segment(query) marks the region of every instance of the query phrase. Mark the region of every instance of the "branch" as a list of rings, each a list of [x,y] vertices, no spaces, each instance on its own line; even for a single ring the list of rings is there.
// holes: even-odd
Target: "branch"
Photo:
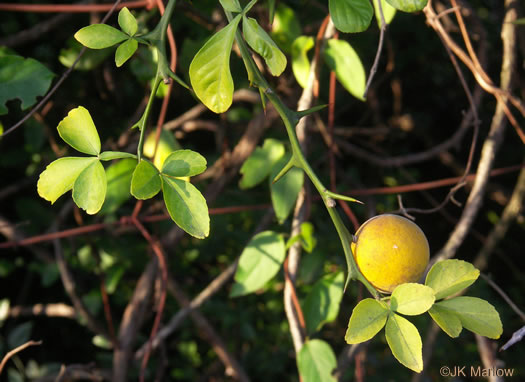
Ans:
[[[0,364],[0,376],[1,374],[3,369],[8,360],[17,353],[22,351],[28,347],[42,344],[42,341],[33,341],[31,340],[13,349],[7,353],[6,354],[3,358]]]

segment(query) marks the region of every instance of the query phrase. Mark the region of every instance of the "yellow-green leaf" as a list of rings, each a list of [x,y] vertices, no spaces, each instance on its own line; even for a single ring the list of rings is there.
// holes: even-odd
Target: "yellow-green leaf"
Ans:
[[[94,24],[83,28],[76,32],[74,36],[76,40],[80,42],[83,45],[91,49],[102,49],[107,48],[126,40],[130,36],[115,28],[105,24]]]
[[[355,344],[367,341],[375,336],[385,325],[390,311],[384,303],[371,298],[367,298],[359,302],[355,307],[350,318],[347,331],[345,337],[346,342],[350,344]]]
[[[74,202],[81,208],[85,210],[87,214],[95,214],[100,210],[104,202],[107,188],[106,174],[100,161],[98,159],[83,170],[75,181],[72,194]]]
[[[83,153],[91,155],[97,155],[100,153],[101,145],[98,133],[94,123],[88,110],[81,106],[71,110],[68,114],[59,124],[57,128],[60,136],[64,141],[77,150]]]
[[[435,263],[428,273],[424,284],[430,287],[435,291],[436,301],[452,295],[466,288],[476,281],[480,272],[471,264],[465,261],[454,259],[450,259]]]
[[[443,308],[436,304],[431,308],[428,312],[432,318],[441,329],[451,337],[454,338],[458,337],[462,330],[462,325],[460,320],[456,314],[449,310]]]
[[[304,88],[306,87],[310,70],[310,62],[307,55],[307,52],[314,47],[314,38],[310,36],[299,36],[293,43],[291,48],[292,64],[292,69],[295,77],[300,86]]]
[[[391,310],[406,315],[418,315],[423,313],[430,309],[435,301],[434,290],[427,286],[415,283],[407,283],[397,286],[392,293],[390,303]]]
[[[157,168],[150,162],[145,160],[142,160],[136,167],[133,173],[131,184],[131,193],[135,198],[143,200],[151,198],[159,192],[161,188],[161,182]]]
[[[417,329],[413,324],[406,319],[394,313],[391,313],[388,318],[385,331],[387,342],[393,354],[398,361],[406,367],[418,373],[423,370],[422,347],[422,343],[421,338]]]

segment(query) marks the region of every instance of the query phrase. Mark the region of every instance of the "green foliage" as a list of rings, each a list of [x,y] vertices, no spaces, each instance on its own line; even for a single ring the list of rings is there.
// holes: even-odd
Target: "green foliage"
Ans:
[[[324,341],[317,339],[306,341],[297,355],[297,365],[303,382],[334,382],[337,380],[332,375],[332,371],[337,367],[337,361],[335,355],[329,344]]]
[[[414,283],[405,283],[395,288],[391,295],[390,306],[391,310],[398,313],[406,315],[418,315],[426,312],[431,308],[435,301],[434,290],[427,286]]]
[[[286,245],[286,249],[288,249],[297,242],[300,242],[301,246],[306,252],[311,253],[317,244],[317,240],[314,235],[314,227],[312,223],[308,222],[301,223],[301,225],[299,234],[292,237],[287,241]]]
[[[107,184],[105,172],[103,167],[99,160],[95,160],[92,164],[88,165],[79,175],[75,181],[72,194],[73,199],[77,206],[85,210],[89,214],[96,214],[101,208],[105,199]]]
[[[276,275],[284,261],[286,253],[284,241],[282,236],[272,231],[264,231],[254,236],[246,246],[240,257],[237,269],[234,277],[236,282],[232,287],[230,293],[230,297],[235,297],[244,295],[255,292],[265,286],[267,282]]]
[[[280,48],[286,53],[290,52],[293,41],[301,35],[301,27],[298,20],[298,17],[292,9],[281,2],[280,1],[276,8],[272,26],[271,36]]]
[[[138,47],[138,42],[134,39],[128,39],[119,46],[116,51],[115,56],[115,63],[117,67],[121,66],[134,54]]]
[[[313,37],[309,36],[300,36],[294,40],[291,48],[292,64],[292,69],[295,77],[297,81],[301,87],[305,88],[307,83],[310,70],[310,62],[307,56],[307,52],[314,47],[314,41]]]
[[[368,0],[329,0],[329,7],[330,15],[335,26],[339,30],[346,33],[356,33],[365,31],[369,26],[374,12],[372,6]]]
[[[415,12],[420,11],[425,7],[428,2],[428,0],[386,0],[390,5],[397,9],[401,11],[408,12]]]
[[[436,263],[428,273],[424,284],[430,287],[435,291],[436,300],[451,296],[460,291],[468,287],[476,281],[480,272],[471,264],[465,261],[455,259],[451,259]]]
[[[374,337],[385,325],[390,312],[388,306],[383,302],[368,298],[358,303],[353,310],[349,323],[345,338],[346,342],[350,344],[355,344],[367,341]]]
[[[248,189],[253,187],[262,182],[270,173],[272,168],[277,161],[282,158],[285,152],[285,147],[281,142],[274,139],[269,138],[264,140],[263,147],[257,147],[243,164],[240,170],[242,176],[239,183],[240,189]]]
[[[292,168],[276,182],[272,181],[281,171],[285,165],[289,162],[290,158],[289,156],[283,156],[272,168],[270,176],[270,184],[272,204],[278,221],[282,224],[288,217],[296,201],[304,182],[304,173],[302,169],[295,167]]]
[[[25,110],[34,105],[37,101],[37,97],[45,94],[50,87],[54,74],[41,63],[31,58],[26,59],[11,52],[0,50],[0,115],[5,115],[8,111],[6,102],[13,99],[21,99],[21,109]]]
[[[349,92],[355,97],[363,101],[364,101],[364,96],[363,96],[366,84],[366,73],[359,57],[349,43],[343,40],[338,40],[330,39],[327,43],[324,53],[324,57],[327,64],[335,73],[338,80],[345,88]]]
[[[230,71],[230,55],[237,27],[241,19],[241,15],[238,15],[225,27],[210,38],[197,53],[190,64],[189,74],[192,87],[197,97],[211,110],[216,113],[221,113],[226,111],[232,103],[234,87],[233,80]]]
[[[101,145],[99,136],[90,114],[84,107],[80,106],[77,108],[73,109],[69,112],[67,117],[62,120],[57,127],[58,133],[63,140],[72,147],[83,153],[91,155],[96,155],[100,154]]]
[[[124,159],[109,166],[106,170],[107,188],[105,201],[100,212],[102,214],[108,214],[116,212],[120,206],[130,198],[131,181],[133,173],[137,165],[136,159]]]
[[[118,22],[121,30],[127,34],[131,37],[135,35],[138,29],[138,25],[136,20],[127,7],[123,7],[118,15]]]
[[[383,16],[387,25],[390,24],[394,17],[396,12],[396,8],[392,7],[388,2],[387,4],[387,0],[380,0],[381,2],[381,7],[383,14]],[[374,6],[375,16],[379,27],[381,27],[382,23],[381,16],[379,9],[378,0],[374,0]]]
[[[385,330],[385,334],[387,342],[393,354],[398,361],[406,367],[418,373],[423,370],[422,347],[422,343],[421,338],[417,329],[411,322],[399,315],[392,313],[388,317]]]
[[[189,177],[197,175],[203,172],[206,168],[206,159],[198,153],[190,150],[177,150],[169,155],[164,162],[162,169],[162,174],[171,177]]]
[[[232,12],[241,12],[242,10],[241,6],[238,0],[219,0],[222,7],[226,10]]]
[[[136,199],[145,200],[151,198],[159,192],[161,188],[161,184],[160,173],[152,163],[143,159],[136,167],[133,173],[130,192]]]
[[[128,39],[128,35],[115,28],[105,24],[94,24],[83,28],[76,32],[74,36],[82,45],[91,49],[102,49],[111,47]]]

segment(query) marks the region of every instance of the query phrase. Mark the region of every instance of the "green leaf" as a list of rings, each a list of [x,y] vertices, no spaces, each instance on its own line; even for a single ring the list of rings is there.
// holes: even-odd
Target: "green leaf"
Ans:
[[[201,154],[191,150],[178,150],[171,153],[165,160],[162,169],[162,173],[174,177],[189,177],[200,174],[206,169],[207,161]]]
[[[260,26],[255,19],[244,16],[243,19],[243,31],[244,37],[249,46],[256,52],[263,57],[272,75],[278,76],[286,69],[287,60],[285,56],[267,33]]]
[[[242,177],[239,183],[240,189],[247,189],[255,186],[264,180],[269,174],[274,164],[284,155],[285,151],[283,143],[274,139],[269,138],[264,140],[263,147],[257,147],[253,152],[246,160],[243,164],[240,170]]]
[[[285,248],[284,241],[281,235],[271,231],[264,231],[254,236],[244,249],[240,257],[237,269],[234,277],[236,282],[232,287],[229,297],[235,297],[245,295],[254,292],[261,288],[271,279],[276,275],[284,261],[286,253]]]
[[[120,67],[134,54],[138,47],[138,41],[132,38],[120,44],[115,53],[115,63],[117,67]]]
[[[107,152],[103,152],[99,155],[99,159],[103,161],[109,161],[117,159],[133,158],[135,159],[138,157],[134,154],[129,153],[125,152],[111,151],[105,151]]]
[[[81,29],[74,35],[75,39],[85,46],[91,49],[102,49],[110,47],[123,41],[128,39],[129,36],[115,28],[105,24],[95,24],[88,26]]]
[[[107,183],[105,171],[100,161],[97,160],[82,171],[74,183],[73,188],[72,196],[75,203],[78,207],[84,209],[89,214],[95,214],[100,210],[104,202],[107,188]]]
[[[222,7],[227,11],[232,12],[236,12],[238,13],[242,11],[241,5],[240,4],[238,0],[219,0]]]
[[[381,2],[381,10],[382,8],[384,18],[387,25],[390,24],[394,17],[396,12],[396,9],[386,2],[386,0],[380,0]],[[378,0],[373,0],[374,4],[375,16],[379,27],[381,28],[382,22],[378,4]]]
[[[376,300],[371,298],[366,298],[358,303],[355,307],[350,318],[347,331],[345,337],[345,339],[348,344],[355,344],[367,341],[374,337],[385,325],[390,311],[389,310],[385,303]]]
[[[54,74],[41,63],[31,58],[24,59],[23,57],[16,55],[0,55],[0,115],[8,114],[8,110],[5,103],[10,100],[17,99],[21,99],[21,109],[25,110],[34,105],[37,101],[37,97],[45,94],[48,90],[51,84]]]
[[[289,160],[290,156],[284,156],[272,167],[272,171],[270,177],[270,184],[272,204],[277,218],[280,224],[284,222],[290,213],[296,201],[304,182],[304,174],[302,169],[295,167],[292,168],[276,182],[272,184],[272,181]]]
[[[332,371],[337,367],[337,361],[334,353],[329,344],[324,341],[317,339],[306,341],[297,356],[297,362],[299,373],[303,382],[335,382],[336,378],[332,375]]]
[[[460,320],[458,316],[452,312],[446,309],[444,309],[437,304],[435,304],[428,312],[432,318],[441,329],[451,337],[454,338],[458,337],[462,330],[462,325]]]
[[[317,241],[314,235],[314,227],[312,223],[308,222],[305,222],[301,224],[301,243],[304,250],[309,253],[312,252],[315,247],[317,243]]]
[[[159,192],[161,188],[161,180],[159,176],[159,172],[151,162],[144,160],[142,160],[136,167],[133,173],[131,184],[131,194],[138,199],[143,200],[151,198]]]
[[[418,373],[423,370],[422,347],[421,337],[416,327],[406,319],[394,313],[391,313],[388,318],[385,331],[387,342],[395,358],[406,367]]]
[[[71,110],[65,118],[61,121],[57,127],[58,133],[63,140],[72,147],[83,153],[91,155],[97,155],[100,153],[101,145],[99,136],[96,128],[88,110],[81,106]]]
[[[355,33],[364,31],[369,27],[372,17],[374,11],[372,6],[368,0],[329,0],[329,12],[335,27],[339,30],[346,33]]]
[[[86,71],[92,70],[102,63],[113,51],[112,47],[107,49],[95,50],[86,50],[85,52],[75,66],[75,70]],[[59,60],[65,67],[70,68],[76,60],[83,46],[73,38],[72,38],[67,41],[67,48],[61,49],[59,55]]]
[[[107,188],[105,201],[100,212],[102,214],[108,214],[113,213],[125,202],[130,198],[130,190],[133,173],[137,165],[137,161],[134,159],[124,159],[109,166],[106,170]]]
[[[280,1],[277,7],[272,25],[272,30],[270,34],[273,39],[282,50],[286,53],[290,53],[292,44],[295,39],[301,35],[301,27],[299,23],[299,19],[291,7],[287,6]]]
[[[397,9],[401,11],[408,12],[414,12],[422,10],[426,5],[428,2],[428,0],[386,0],[390,5]]]
[[[197,238],[202,239],[209,235],[209,228],[210,222],[206,200],[197,188],[190,183],[186,181],[161,175],[163,195],[166,206],[173,221],[182,229],[189,234]]]
[[[241,19],[241,15],[237,15],[228,25],[214,35],[205,43],[192,60],[189,70],[190,81],[197,97],[211,110],[216,113],[221,113],[227,110],[232,103],[234,86],[232,77],[230,71],[230,55],[237,27]]]
[[[118,15],[118,22],[121,29],[130,36],[134,36],[136,34],[138,27],[137,22],[135,18],[132,14],[127,7],[121,9]]]
[[[485,300],[473,297],[465,296],[460,296],[450,299],[441,301],[435,304],[435,306],[446,310],[455,314],[459,319],[463,327],[473,332],[486,337],[494,339],[498,339],[502,333],[502,324],[498,313],[494,307]]]
[[[452,295],[466,288],[476,281],[479,276],[479,270],[469,263],[461,260],[454,259],[450,259],[435,263],[428,273],[424,284],[435,290],[436,301]]]
[[[178,142],[175,138],[172,132],[162,128],[157,148],[155,153],[156,137],[156,131],[152,131],[145,140],[143,148],[143,155],[151,159],[152,157],[154,165],[160,170],[161,170],[165,160],[174,151],[182,149],[181,145]]]
[[[40,175],[37,185],[37,190],[40,197],[51,202],[52,204],[62,195],[73,188],[74,183],[83,170],[98,160],[94,157],[65,157],[56,160],[49,164],[46,168]]]
[[[419,315],[429,310],[432,306],[435,300],[434,291],[433,289],[427,286],[415,283],[406,283],[398,286],[392,292],[390,303],[391,310],[406,315]]]
[[[342,271],[330,274],[326,275],[316,282],[306,298],[303,307],[303,312],[305,317],[307,333],[312,334],[319,330],[326,323],[334,321],[337,317],[339,310],[339,306],[343,296],[344,275]]]
[[[358,55],[348,42],[341,40],[330,39],[327,43],[324,53],[325,60],[328,65],[336,74],[336,76],[339,81],[352,95],[361,100],[365,101],[363,96],[366,84],[366,76],[364,68]]]
[[[297,81],[302,88],[306,87],[310,70],[310,62],[306,53],[314,47],[314,38],[310,36],[299,36],[293,43],[291,48],[292,66],[292,70]]]

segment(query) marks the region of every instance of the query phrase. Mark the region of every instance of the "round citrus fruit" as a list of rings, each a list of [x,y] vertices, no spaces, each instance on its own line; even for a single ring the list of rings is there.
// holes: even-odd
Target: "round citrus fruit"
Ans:
[[[421,278],[429,261],[429,246],[425,234],[415,223],[401,216],[390,214],[383,214],[370,219],[360,226],[351,245],[354,258],[363,276],[378,290],[384,293],[391,293],[395,287],[403,283],[416,282]]]

